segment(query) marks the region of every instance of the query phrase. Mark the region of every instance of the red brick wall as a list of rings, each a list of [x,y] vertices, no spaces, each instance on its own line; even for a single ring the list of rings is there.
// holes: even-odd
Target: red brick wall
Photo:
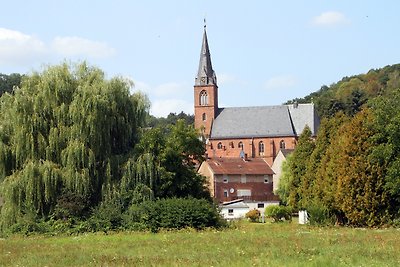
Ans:
[[[215,175],[215,198],[220,202],[224,202],[229,201],[240,198],[245,198],[246,200],[263,201],[271,200],[277,197],[273,193],[273,183],[271,174],[268,176],[269,182],[264,184],[264,176],[262,175],[254,176],[256,175],[246,175],[246,182],[242,183],[240,175],[228,175],[228,183],[223,183],[224,175]],[[237,193],[239,189],[244,190],[251,190],[251,197],[246,197],[238,196]],[[224,190],[227,190],[229,196],[225,197],[224,195]],[[233,189],[233,193],[230,193],[231,189]]]
[[[210,135],[211,127],[213,121],[216,115],[218,108],[218,87],[213,85],[209,85],[205,86],[194,86],[194,104],[195,126],[196,129],[200,129],[204,128],[204,133],[207,138]],[[208,97],[208,105],[204,106],[200,106],[200,94],[203,90],[207,91]],[[206,119],[207,120],[203,121],[203,113],[207,114],[206,115]]]
[[[249,158],[256,157],[260,157],[265,159],[270,166],[272,166],[273,161],[280,149],[280,143],[282,139],[285,143],[285,149],[294,149],[296,142],[296,137],[271,137],[269,138],[258,138],[250,139],[252,138],[242,139],[232,139],[214,140],[210,140],[210,141],[207,147],[207,153],[208,157],[239,157],[241,150],[238,145],[241,141],[243,144],[243,148],[244,152]],[[259,143],[261,140],[264,144],[264,153],[260,155],[259,147]],[[218,143],[222,143],[222,149],[218,149]]]

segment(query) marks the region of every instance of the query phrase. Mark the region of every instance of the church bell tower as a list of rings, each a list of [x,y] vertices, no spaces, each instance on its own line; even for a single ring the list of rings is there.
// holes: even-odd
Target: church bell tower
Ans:
[[[195,81],[194,90],[194,104],[195,126],[196,129],[200,129],[205,138],[209,138],[213,122],[218,113],[218,89],[216,76],[212,66],[206,31],[206,26],[204,26],[203,38],[198,71]]]

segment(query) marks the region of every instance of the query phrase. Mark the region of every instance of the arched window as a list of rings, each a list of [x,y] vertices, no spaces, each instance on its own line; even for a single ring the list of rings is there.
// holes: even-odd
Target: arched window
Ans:
[[[282,140],[280,142],[280,149],[285,149],[285,142],[286,141]]]
[[[243,143],[241,140],[238,144],[238,148],[239,148],[243,150]]]
[[[264,144],[261,140],[259,143],[259,155],[262,156],[264,155]]]
[[[208,105],[208,95],[206,91],[204,90],[200,92],[200,105],[203,106]]]
[[[217,146],[218,149],[222,149],[222,143],[220,141]]]
[[[206,113],[203,113],[202,116],[202,120],[205,121],[206,121],[206,117],[207,119]]]

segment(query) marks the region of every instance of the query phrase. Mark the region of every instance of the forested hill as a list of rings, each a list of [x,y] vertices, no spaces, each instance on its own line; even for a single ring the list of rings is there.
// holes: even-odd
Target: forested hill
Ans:
[[[302,103],[307,103],[314,102],[318,113],[322,117],[331,117],[339,111],[343,111],[346,115],[353,115],[359,111],[362,105],[371,99],[379,95],[387,95],[395,89],[400,88],[400,64],[396,64],[377,69],[372,69],[365,74],[361,74],[343,78],[342,80],[329,86],[322,86],[321,89],[302,98],[298,98],[288,101],[287,104],[295,102]]]

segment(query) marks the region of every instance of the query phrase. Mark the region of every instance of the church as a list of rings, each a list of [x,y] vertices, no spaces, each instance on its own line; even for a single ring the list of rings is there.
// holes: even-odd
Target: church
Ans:
[[[298,137],[307,125],[315,136],[319,126],[319,119],[312,103],[268,106],[240,107],[232,107],[226,108],[218,106],[218,90],[217,77],[212,65],[207,36],[206,27],[204,27],[203,38],[197,75],[195,79],[194,92],[194,104],[195,126],[201,133],[205,140],[207,160],[200,166],[199,172],[208,178],[211,194],[221,202],[232,201],[238,199],[246,199],[250,201],[260,201],[279,200],[273,193],[272,177],[274,173],[271,168],[278,153],[282,150],[289,151],[295,148]]]

